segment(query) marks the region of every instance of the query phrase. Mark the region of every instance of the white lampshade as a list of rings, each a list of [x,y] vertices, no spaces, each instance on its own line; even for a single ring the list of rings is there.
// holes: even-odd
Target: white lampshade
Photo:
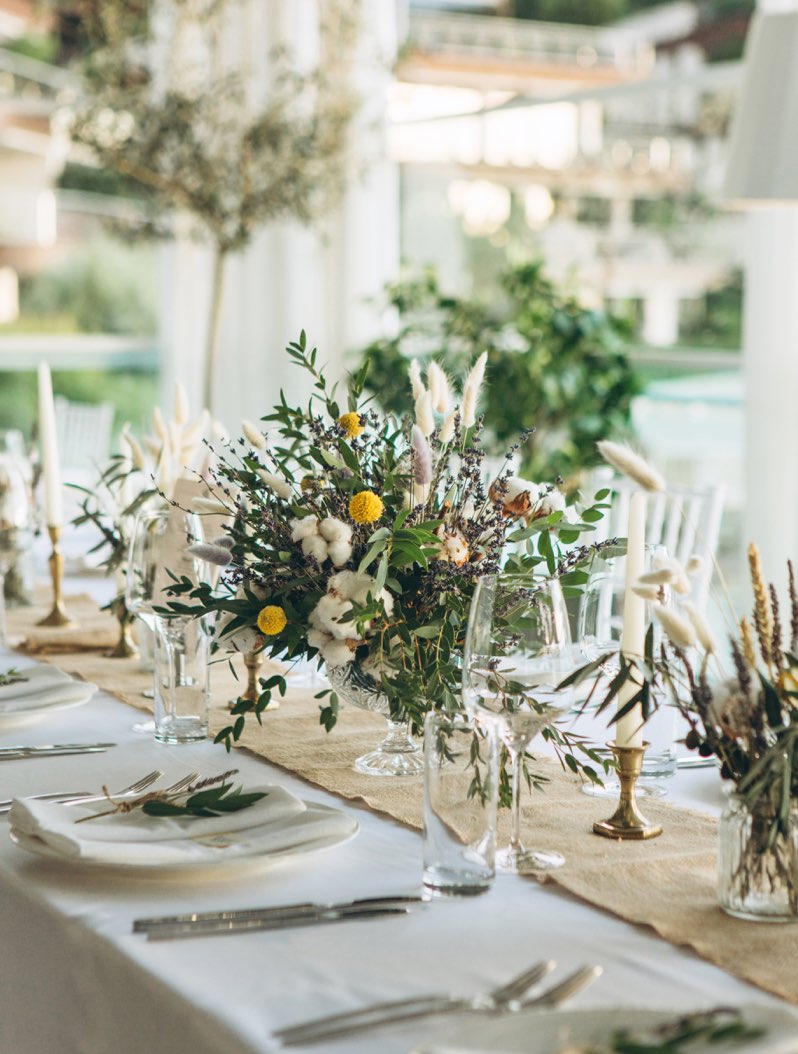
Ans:
[[[750,204],[776,204],[798,200],[798,10],[784,13],[760,13],[754,16],[747,41],[743,77],[732,128],[725,186],[725,197]]]

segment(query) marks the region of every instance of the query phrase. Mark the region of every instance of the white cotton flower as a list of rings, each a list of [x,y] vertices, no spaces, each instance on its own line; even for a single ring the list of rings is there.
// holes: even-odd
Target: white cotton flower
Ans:
[[[421,377],[421,372],[418,360],[414,358],[411,361],[409,368],[409,377],[414,401],[416,401],[427,391]]]
[[[302,552],[306,556],[315,560],[321,565],[328,557],[328,547],[326,541],[318,534],[310,534],[301,539],[301,544]]]
[[[540,485],[531,481],[525,480],[519,477],[509,477],[506,481],[506,488],[504,489],[502,499],[505,504],[511,503],[524,494],[529,494],[531,502],[537,501],[540,491]]]
[[[687,649],[694,647],[696,643],[696,634],[692,624],[672,610],[658,603],[653,603],[650,608],[671,642],[676,648]]]
[[[319,532],[328,543],[347,543],[351,542],[352,534],[352,526],[334,517],[325,517],[319,524]]]
[[[299,542],[308,537],[318,534],[318,521],[313,515],[308,517],[292,519],[289,524],[292,529],[291,540],[294,542]]]
[[[346,641],[339,641],[333,639],[321,647],[320,653],[327,666],[332,667],[337,667],[345,665],[353,661],[354,656],[354,652]]]
[[[447,444],[453,440],[455,428],[456,409],[452,409],[444,420],[439,433],[439,439],[442,444]]]
[[[315,608],[316,620],[319,626],[326,632],[337,639],[342,640],[351,636],[356,632],[354,623],[350,621],[341,624],[340,619],[351,610],[352,605],[349,601],[342,598],[328,593],[320,598]]]
[[[267,446],[266,438],[257,426],[245,418],[242,422],[242,431],[244,436],[253,447],[260,450],[265,450]]]
[[[258,469],[257,474],[262,481],[266,484],[270,491],[280,498],[288,500],[293,496],[293,490],[290,484],[284,479],[264,469]]]
[[[597,442],[597,447],[603,459],[614,468],[637,484],[646,491],[662,491],[666,489],[666,484],[663,476],[627,445],[605,440]]]
[[[340,597],[346,599],[350,599],[356,590],[361,577],[357,572],[349,570],[345,570],[332,575],[328,580],[327,587],[327,591]],[[371,576],[361,576],[366,578]]]
[[[717,645],[711,629],[703,614],[697,609],[693,603],[687,601],[682,604],[682,606],[692,624],[699,642],[707,654],[713,654],[717,649]]]
[[[452,532],[445,532],[440,535],[442,538],[442,543],[437,555],[437,559],[447,562],[452,562],[457,566],[461,566],[466,563],[469,558],[470,553],[468,545],[463,535],[458,531]]]
[[[334,566],[340,567],[346,564],[352,556],[352,544],[348,541],[327,542],[328,555]]]
[[[566,508],[566,501],[564,495],[556,488],[541,495],[535,507],[535,517],[543,518],[551,515],[556,512],[564,512]]]
[[[435,428],[435,424],[432,403],[432,397],[430,392],[424,392],[416,401],[415,406],[416,422],[422,434],[425,438],[431,435]]]
[[[263,637],[255,627],[247,626],[239,628],[228,634],[225,629],[239,616],[231,614],[217,624],[215,636],[224,651],[246,653],[260,647],[263,641]]]
[[[182,383],[178,381],[175,388],[174,419],[177,424],[182,426],[187,423],[189,416],[189,409],[186,391]]]

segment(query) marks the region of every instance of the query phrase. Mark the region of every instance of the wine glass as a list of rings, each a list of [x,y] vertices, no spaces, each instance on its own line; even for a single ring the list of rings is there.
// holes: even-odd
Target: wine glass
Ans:
[[[147,698],[155,698],[159,691],[158,678],[160,674],[157,658],[159,649],[167,647],[167,654],[179,664],[180,650],[165,644],[162,629],[169,618],[157,610],[165,605],[167,598],[164,591],[171,582],[167,569],[178,576],[186,575],[196,582],[200,579],[201,562],[186,551],[191,544],[202,540],[201,519],[196,515],[176,508],[164,502],[148,504],[138,512],[131,533],[127,564],[125,602],[130,613],[139,619],[151,636],[156,660],[153,667],[154,689],[144,693]],[[134,723],[133,730],[141,734],[152,734],[155,728],[154,720]],[[178,669],[177,684],[181,683]]]
[[[537,872],[561,867],[565,859],[557,852],[525,849],[520,839],[520,799],[523,780],[522,761],[529,745],[539,733],[571,705],[571,693],[556,688],[574,667],[567,611],[558,579],[535,579],[528,575],[499,574],[482,577],[476,587],[470,609],[463,660],[463,699],[466,710],[479,723],[492,726],[510,756],[512,764],[512,833],[508,847],[497,854],[497,869],[517,873]]]
[[[32,541],[32,513],[25,476],[14,460],[5,456],[0,456],[0,646],[6,647],[8,643],[5,604],[5,580],[8,573],[16,564],[20,555],[29,549]]]

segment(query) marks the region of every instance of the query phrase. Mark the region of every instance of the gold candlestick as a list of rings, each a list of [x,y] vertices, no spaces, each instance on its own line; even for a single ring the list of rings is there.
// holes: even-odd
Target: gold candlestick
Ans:
[[[244,662],[248,674],[247,687],[237,700],[231,701],[227,706],[231,711],[239,700],[256,703],[261,693],[258,681],[258,676],[263,663],[263,654],[259,651],[244,652]],[[273,698],[266,709],[270,711],[278,709],[280,705],[279,700]]]
[[[256,702],[260,695],[260,690],[258,682],[258,675],[263,662],[263,657],[261,652],[251,651],[244,654],[244,663],[248,673],[248,678],[246,690],[239,698],[252,703]]]
[[[640,774],[645,751],[650,744],[645,741],[641,747],[622,747],[613,742],[607,744],[615,757],[620,785],[620,796],[617,809],[611,818],[593,824],[593,832],[601,836],[623,840],[644,840],[656,837],[662,833],[662,827],[647,820],[638,809],[635,796],[635,785]]]
[[[62,596],[63,558],[59,546],[61,528],[57,526],[48,526],[48,532],[52,546],[49,564],[53,590],[53,607],[49,614],[38,622],[37,625],[59,627],[71,626],[75,624],[68,614],[64,606]]]

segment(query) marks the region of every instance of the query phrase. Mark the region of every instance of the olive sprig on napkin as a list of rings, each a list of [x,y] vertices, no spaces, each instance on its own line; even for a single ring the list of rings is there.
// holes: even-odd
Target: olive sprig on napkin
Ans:
[[[103,792],[114,808],[79,818],[76,824],[118,813],[126,814],[138,809],[148,815],[156,817],[212,817],[239,811],[252,805],[267,796],[267,792],[245,792],[241,787],[234,789],[233,782],[225,782],[239,770],[230,770],[219,775],[198,781],[178,792],[154,791],[135,798],[115,801],[104,785]]]

